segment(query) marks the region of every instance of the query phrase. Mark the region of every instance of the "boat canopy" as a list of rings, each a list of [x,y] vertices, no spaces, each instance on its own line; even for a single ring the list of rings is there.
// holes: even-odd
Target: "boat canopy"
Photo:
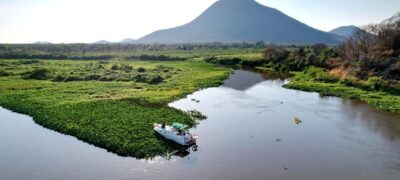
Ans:
[[[174,123],[173,122],[172,127],[178,130],[184,130],[188,128],[189,126],[179,123]]]

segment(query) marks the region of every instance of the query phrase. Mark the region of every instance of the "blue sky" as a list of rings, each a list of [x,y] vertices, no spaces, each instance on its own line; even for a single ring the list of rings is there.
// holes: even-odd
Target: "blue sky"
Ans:
[[[173,27],[189,22],[200,14],[208,7],[218,0],[0,0],[0,43],[31,43],[37,41],[48,41],[56,43],[87,42],[92,42],[104,39],[112,41],[118,41],[125,38],[139,38],[155,30]],[[327,31],[336,27],[344,25],[362,25],[379,22],[391,16],[400,11],[400,0],[333,0],[329,1],[323,0],[256,0],[261,4],[276,8],[289,15],[315,28]]]

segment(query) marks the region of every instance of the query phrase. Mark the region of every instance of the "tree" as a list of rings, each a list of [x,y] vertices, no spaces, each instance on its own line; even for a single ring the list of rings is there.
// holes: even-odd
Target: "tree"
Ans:
[[[341,45],[339,49],[339,56],[347,63],[363,72],[362,74],[366,74],[366,73],[383,77],[393,77],[384,74],[390,72],[397,72],[396,68],[400,57],[400,14],[397,15],[379,24],[373,24],[365,26],[361,29],[356,31],[351,38],[350,38]]]

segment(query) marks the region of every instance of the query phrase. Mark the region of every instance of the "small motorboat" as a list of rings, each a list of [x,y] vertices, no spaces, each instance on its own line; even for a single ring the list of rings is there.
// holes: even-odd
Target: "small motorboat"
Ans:
[[[165,138],[169,140],[171,140],[181,145],[186,146],[194,145],[196,142],[197,137],[192,135],[188,132],[188,127],[189,126],[178,123],[174,123],[170,126],[163,124],[154,124],[154,130],[159,134]]]

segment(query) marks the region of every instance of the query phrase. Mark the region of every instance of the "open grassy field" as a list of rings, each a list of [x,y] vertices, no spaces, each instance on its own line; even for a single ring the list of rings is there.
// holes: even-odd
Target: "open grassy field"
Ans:
[[[172,151],[173,147],[162,139],[158,138],[153,131],[153,123],[158,122],[170,123],[179,122],[193,126],[197,123],[185,112],[168,107],[167,104],[199,89],[219,85],[230,73],[228,69],[218,67],[203,62],[190,60],[186,61],[158,62],[130,61],[119,61],[115,60],[105,61],[47,60],[0,60],[0,105],[11,110],[32,116],[35,122],[45,127],[67,134],[72,135],[84,141],[106,149],[115,153],[140,158],[149,158],[158,155],[164,155]]]
[[[217,43],[215,44],[197,44],[165,45],[161,44],[145,45],[113,44],[51,44],[47,45],[29,44],[0,44],[0,59],[41,59],[84,60],[113,60],[117,59],[124,60],[148,60],[171,61],[190,59],[199,58],[209,56],[234,55],[239,54],[260,53],[262,50],[262,46],[257,46],[254,44],[249,43],[241,44],[223,44]]]

